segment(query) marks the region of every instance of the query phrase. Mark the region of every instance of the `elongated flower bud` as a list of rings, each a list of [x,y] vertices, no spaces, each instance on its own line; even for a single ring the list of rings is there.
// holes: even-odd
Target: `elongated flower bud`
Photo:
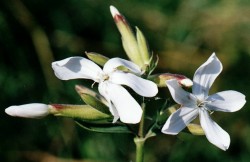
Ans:
[[[140,54],[144,64],[147,65],[149,65],[150,61],[150,57],[149,50],[145,36],[143,34],[137,26],[136,29],[136,35],[138,46],[138,48],[140,52]]]
[[[193,83],[190,79],[183,75],[178,74],[164,73],[162,74],[156,74],[149,77],[149,79],[156,83],[158,86],[159,87],[166,87],[166,81],[172,79],[176,79],[180,85],[184,86],[185,87],[190,87],[194,84]]]
[[[126,20],[114,6],[110,6],[110,10],[117,27],[122,37],[123,48],[130,59],[132,61],[141,67],[143,67],[144,66],[143,59],[141,56],[138,46],[136,38],[129,25]]]
[[[88,58],[97,64],[101,66],[105,66],[104,65],[109,59],[109,58],[103,55],[93,52],[85,52]]]
[[[86,87],[80,85],[76,85],[75,88],[77,92],[85,103],[89,105],[95,109],[97,109],[97,110],[106,114],[110,114],[110,113],[109,109],[107,105],[108,105],[108,103],[101,95],[90,89]]]
[[[76,105],[58,104],[51,104],[53,105],[49,105],[50,109],[50,113],[56,116],[68,117],[73,118],[79,119],[87,121],[101,120],[106,119],[112,119],[112,116],[108,114],[102,113],[104,112],[99,111],[88,105]]]
[[[26,104],[18,106],[11,106],[5,109],[5,111],[8,115],[16,117],[33,118],[40,118],[48,115],[49,113],[49,109],[48,105],[39,103],[32,103],[30,104]]]

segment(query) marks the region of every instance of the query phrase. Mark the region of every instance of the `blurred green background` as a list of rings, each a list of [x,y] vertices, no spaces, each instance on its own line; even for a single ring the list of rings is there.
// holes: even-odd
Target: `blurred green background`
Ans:
[[[224,67],[222,74],[217,79],[213,86],[212,92],[227,90],[231,89],[239,91],[246,95],[247,100],[250,92],[250,0],[166,0],[162,1],[148,0],[56,0],[52,1],[44,0],[1,0],[0,5],[0,104],[0,162],[17,162],[21,161],[40,162],[89,161],[133,161],[135,147],[132,141],[133,136],[118,134],[102,134],[85,131],[75,124],[73,120],[64,118],[48,117],[38,120],[32,119],[14,118],[6,115],[4,109],[11,105],[18,105],[28,103],[58,103],[81,104],[80,98],[74,90],[74,84],[92,85],[91,81],[78,80],[66,81],[60,81],[55,77],[51,68],[51,62],[73,56],[85,56],[84,51],[101,53],[109,57],[118,57],[127,58],[122,48],[120,36],[109,10],[110,5],[116,6],[119,10],[125,16],[132,26],[137,26],[143,31],[154,54],[161,58],[156,72],[163,72],[180,73],[192,78],[195,71],[212,53],[216,52]],[[231,144],[229,150],[225,152],[210,144],[204,136],[177,136],[161,135],[146,142],[145,162],[184,161],[250,161],[250,106],[249,101],[242,110],[234,113],[225,113],[217,112],[212,115],[214,120],[231,135]],[[163,88],[161,92],[162,97],[169,97],[167,89]]]

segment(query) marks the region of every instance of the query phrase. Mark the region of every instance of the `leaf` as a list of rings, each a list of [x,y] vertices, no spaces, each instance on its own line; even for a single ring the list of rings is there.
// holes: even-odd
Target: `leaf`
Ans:
[[[80,126],[85,129],[91,131],[102,133],[132,133],[128,128],[127,126],[123,124],[111,123],[94,123],[86,122],[78,120],[74,121]]]
[[[97,64],[101,66],[105,66],[104,65],[109,59],[109,58],[103,55],[93,52],[86,52],[87,57],[91,60]]]
[[[157,66],[159,61],[159,58],[156,54],[156,58],[154,61],[154,56],[153,54],[150,58],[149,65],[148,64],[147,69],[148,79],[150,79],[150,76],[153,71],[154,71]]]
[[[85,103],[91,106],[99,111],[100,111],[106,114],[111,114],[109,110],[108,104],[106,100],[101,95],[90,89],[86,87],[78,85],[76,85],[75,88],[77,92]]]

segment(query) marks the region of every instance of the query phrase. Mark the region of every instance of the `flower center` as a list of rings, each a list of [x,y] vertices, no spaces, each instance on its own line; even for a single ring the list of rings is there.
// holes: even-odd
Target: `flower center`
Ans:
[[[198,108],[204,108],[206,102],[198,100],[197,99],[197,104]]]
[[[203,101],[197,100],[197,104],[198,108],[199,108],[203,109],[207,111],[211,114],[214,112],[206,108],[206,103],[211,102],[209,101]]]
[[[102,78],[103,80],[104,81],[109,79],[109,75],[108,74],[104,74]]]

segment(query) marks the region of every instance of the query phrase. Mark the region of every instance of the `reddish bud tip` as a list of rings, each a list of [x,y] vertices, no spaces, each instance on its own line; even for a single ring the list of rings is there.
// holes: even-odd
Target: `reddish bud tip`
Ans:
[[[121,22],[121,21],[125,24],[127,24],[125,17],[121,15],[119,11],[113,6],[110,6],[110,10],[112,15],[115,22],[116,23]]]
[[[63,109],[64,106],[61,104],[51,104],[52,107],[58,110]]]
[[[121,15],[117,9],[113,6],[111,4],[110,9],[111,13],[114,18],[116,15]]]

